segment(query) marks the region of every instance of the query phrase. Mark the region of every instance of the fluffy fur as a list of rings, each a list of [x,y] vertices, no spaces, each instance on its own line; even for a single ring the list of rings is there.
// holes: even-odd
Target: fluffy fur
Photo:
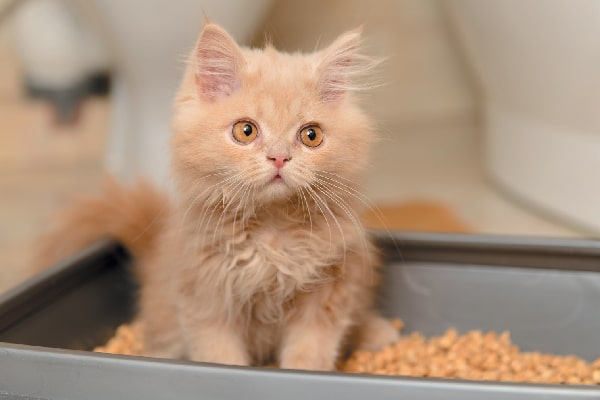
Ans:
[[[396,339],[396,331],[373,311],[374,289],[378,282],[378,256],[359,221],[358,212],[363,201],[357,185],[368,158],[370,144],[374,136],[372,123],[359,107],[353,94],[356,75],[367,72],[368,59],[359,54],[360,30],[345,33],[325,50],[307,55],[281,53],[269,46],[262,50],[240,49],[224,30],[209,21],[202,30],[175,101],[172,149],[172,172],[178,190],[171,200],[143,183],[129,190],[109,180],[104,197],[84,200],[64,214],[40,252],[46,263],[56,260],[106,234],[124,242],[135,255],[141,282],[139,318],[145,327],[147,355],[242,365],[259,364],[276,359],[282,368],[332,370],[343,345],[353,339],[355,345],[374,349]],[[251,121],[259,134],[248,145],[237,142],[232,135],[232,126],[239,121]],[[298,139],[300,130],[318,124],[325,136],[319,147],[309,148]]]

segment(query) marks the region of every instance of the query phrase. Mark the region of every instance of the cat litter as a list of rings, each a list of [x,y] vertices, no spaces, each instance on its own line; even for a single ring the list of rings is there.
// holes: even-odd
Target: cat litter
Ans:
[[[591,364],[575,356],[562,356],[532,352],[522,352],[511,340],[509,332],[496,333],[473,330],[461,335],[452,327],[441,336],[425,337],[419,332],[403,335],[399,341],[377,352],[355,351],[339,365],[338,371],[352,373],[474,380],[559,384],[600,385],[600,358]],[[139,325],[120,325],[113,337],[103,346],[98,347],[93,350],[98,352],[138,356],[143,355],[143,341]],[[403,330],[402,320],[395,319],[391,321],[398,330]]]
[[[378,352],[356,351],[342,363],[340,370],[346,372],[440,378],[452,378],[474,380],[563,384],[588,384],[592,385],[600,383],[600,358],[591,364],[575,356],[560,356],[535,352],[521,352],[518,346],[511,342],[510,334],[506,331],[500,334],[493,332],[484,333],[478,330],[470,331],[460,336],[456,329],[450,328],[443,335],[426,338],[418,331],[404,336],[396,343],[386,347]]]

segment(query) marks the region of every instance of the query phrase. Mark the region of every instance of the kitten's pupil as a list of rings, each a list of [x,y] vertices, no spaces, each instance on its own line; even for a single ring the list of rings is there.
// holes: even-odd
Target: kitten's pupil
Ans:
[[[307,132],[307,137],[312,141],[314,141],[315,140],[317,135],[314,129],[308,129]]]
[[[243,133],[247,136],[248,136],[252,135],[253,131],[253,129],[251,125],[249,124],[245,124],[243,128]]]

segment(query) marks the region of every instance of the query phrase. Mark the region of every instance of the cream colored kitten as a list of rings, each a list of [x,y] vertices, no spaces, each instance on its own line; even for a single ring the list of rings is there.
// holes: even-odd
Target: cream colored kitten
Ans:
[[[139,320],[144,324],[147,355],[241,365],[260,364],[274,359],[284,368],[331,370],[345,343],[374,349],[397,339],[397,332],[373,310],[374,290],[378,282],[378,256],[359,221],[361,198],[357,185],[374,137],[372,123],[357,104],[353,94],[355,77],[366,72],[371,62],[358,53],[360,31],[346,32],[325,50],[311,54],[284,54],[271,47],[255,50],[240,48],[222,28],[207,21],[199,37],[175,101],[172,149],[172,173],[177,189],[173,200],[142,183],[129,190],[109,181],[103,198],[83,200],[60,217],[60,224],[40,249],[45,263],[56,260],[106,234],[124,242],[136,257],[136,267],[141,283]]]

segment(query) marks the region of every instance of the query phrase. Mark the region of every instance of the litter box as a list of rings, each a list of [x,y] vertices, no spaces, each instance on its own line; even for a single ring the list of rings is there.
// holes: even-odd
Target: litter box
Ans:
[[[574,386],[395,377],[336,373],[325,373],[228,366],[180,361],[92,353],[88,350],[107,341],[120,324],[131,320],[135,312],[136,287],[128,272],[129,256],[119,244],[105,240],[96,244],[6,293],[0,297],[0,399],[76,399],[80,400],[131,399],[288,399],[429,399],[600,399],[600,386]],[[384,285],[381,289],[381,308],[386,316],[401,317],[408,332],[418,330],[427,335],[442,334],[447,328],[455,327],[462,333],[472,329],[510,331],[513,341],[524,351],[537,351],[564,355],[573,354],[590,361],[600,356],[600,241],[451,234],[374,233],[386,257]]]

